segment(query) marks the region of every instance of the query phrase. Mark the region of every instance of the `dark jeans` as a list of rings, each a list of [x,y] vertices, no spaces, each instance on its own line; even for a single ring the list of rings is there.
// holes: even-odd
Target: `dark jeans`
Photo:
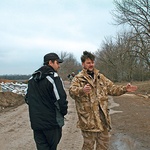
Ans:
[[[57,148],[57,146],[61,138],[62,134],[62,128],[55,128],[57,129],[45,130],[33,130],[34,135],[34,139],[36,143],[37,150],[56,150]]]

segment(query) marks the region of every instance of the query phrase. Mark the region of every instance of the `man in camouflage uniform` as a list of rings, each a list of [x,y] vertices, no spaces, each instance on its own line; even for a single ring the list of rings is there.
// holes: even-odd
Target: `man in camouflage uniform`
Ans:
[[[127,92],[135,91],[137,87],[130,84],[127,84],[127,86],[117,86],[111,81],[102,74],[95,68],[94,67],[94,63],[95,57],[92,53],[85,51],[84,51],[82,57],[81,55],[81,60],[83,68],[83,70],[73,78],[69,91],[71,97],[75,100],[78,117],[77,127],[81,129],[84,140],[82,150],[92,150],[94,149],[94,145],[96,142],[96,150],[108,150],[109,140],[109,130],[111,129],[110,124],[110,119],[108,105],[108,95],[117,96],[121,95]]]

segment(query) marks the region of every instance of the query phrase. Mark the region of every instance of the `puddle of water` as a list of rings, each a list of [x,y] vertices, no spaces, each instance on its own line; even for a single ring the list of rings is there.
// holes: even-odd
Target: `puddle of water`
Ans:
[[[111,108],[109,113],[110,115],[116,113],[122,113],[124,111],[116,111],[112,109]]]
[[[113,146],[113,150],[141,150],[140,145],[139,143],[128,136],[120,133],[121,134],[117,134],[116,137],[116,139],[112,145]],[[109,104],[110,114],[119,113],[124,112],[122,111],[116,111],[111,108],[117,107],[120,105],[118,104],[113,101],[113,97],[109,96]],[[141,149],[144,150],[146,149]]]
[[[124,112],[122,111],[116,111],[112,109],[112,108],[120,106],[119,105],[119,104],[114,102],[113,99],[113,97],[109,96],[109,104],[110,114],[119,113]]]
[[[140,144],[134,140],[129,137],[129,136],[121,134],[118,134],[117,137],[116,141],[114,142],[113,147],[115,147],[115,150],[141,150],[139,149],[140,145]]]

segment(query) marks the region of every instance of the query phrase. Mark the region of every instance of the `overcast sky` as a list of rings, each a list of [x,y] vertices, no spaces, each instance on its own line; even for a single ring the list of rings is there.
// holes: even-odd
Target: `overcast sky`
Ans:
[[[43,61],[43,57],[46,53],[53,52],[60,54],[61,51],[72,53],[79,61],[83,51],[86,50],[94,52],[99,48],[103,40],[107,37],[115,35],[117,30],[116,26],[112,25],[113,20],[110,12],[114,9],[113,0],[0,0],[0,75],[7,74],[31,74],[42,65]]]

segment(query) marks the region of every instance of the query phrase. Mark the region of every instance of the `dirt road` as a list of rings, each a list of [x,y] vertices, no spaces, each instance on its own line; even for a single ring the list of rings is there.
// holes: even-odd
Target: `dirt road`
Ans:
[[[24,105],[18,106],[18,107],[5,112],[0,113],[0,150],[34,150],[36,149],[35,144],[33,138],[32,131],[30,127],[30,124],[28,114],[28,108],[26,104],[22,104]],[[77,118],[74,101],[70,99],[68,95],[69,107],[68,115],[66,115],[65,124],[63,128],[63,136],[61,141],[58,147],[58,150],[70,150],[72,149],[77,150],[81,149],[82,142],[82,138],[80,132],[80,130],[76,128],[76,124]]]
[[[118,97],[114,97],[111,101],[110,105],[111,109],[112,124],[112,128],[110,140],[110,150],[149,150],[150,148],[150,100],[139,97],[132,94],[127,94]],[[28,109],[26,104],[23,105],[5,112],[0,113],[0,150],[36,150],[31,128],[30,129],[30,124],[28,114]],[[63,128],[63,135],[60,143],[57,150],[81,150],[82,144],[82,137],[79,129],[76,128],[76,124],[77,118],[74,101],[68,95],[69,107],[69,111],[67,116],[66,114],[65,125]]]

